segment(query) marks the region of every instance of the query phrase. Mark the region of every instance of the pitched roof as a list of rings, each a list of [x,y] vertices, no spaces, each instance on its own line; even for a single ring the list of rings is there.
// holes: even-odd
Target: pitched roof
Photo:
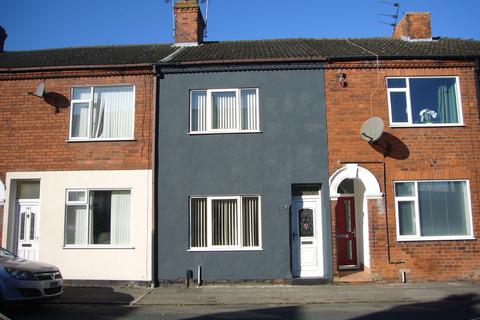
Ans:
[[[363,39],[289,39],[246,41],[209,42],[196,47],[187,47],[174,57],[171,62],[185,63],[223,61],[288,60],[335,60],[376,59],[376,55],[383,59],[418,58],[471,58],[480,56],[480,41],[456,39],[441,39],[429,41],[408,41],[386,38],[367,38]]]
[[[377,54],[380,59],[469,59],[480,57],[480,41],[472,40],[441,38],[430,41],[406,41],[395,39],[385,38],[345,39],[303,39],[286,39],[264,40],[208,42],[196,47],[184,47],[180,49],[169,44],[135,45],[84,47],[27,51],[0,52],[0,69],[40,67],[66,67],[70,66],[154,64],[168,57],[177,50],[165,64],[186,63],[190,64],[222,62],[222,63],[262,61],[354,60],[367,59],[376,59]]]
[[[0,52],[0,68],[19,68],[42,67],[63,67],[72,66],[103,65],[120,65],[153,64],[166,57],[177,49],[167,44],[162,44],[158,45],[133,45],[85,47],[76,47],[56,49],[22,51]]]

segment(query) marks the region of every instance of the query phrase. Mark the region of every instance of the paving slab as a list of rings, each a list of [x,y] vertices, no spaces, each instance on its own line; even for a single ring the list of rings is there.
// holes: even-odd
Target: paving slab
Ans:
[[[294,304],[345,303],[403,302],[407,303],[433,301],[449,299],[458,300],[480,301],[480,285],[471,283],[457,283],[396,284],[341,285],[285,286],[212,286],[184,288],[165,287],[155,288],[136,301],[135,304],[142,305],[223,305]]]

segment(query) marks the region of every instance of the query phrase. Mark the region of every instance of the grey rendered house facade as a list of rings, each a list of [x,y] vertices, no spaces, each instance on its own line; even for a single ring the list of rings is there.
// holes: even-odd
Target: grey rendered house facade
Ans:
[[[264,66],[211,68],[201,67],[186,70],[164,68],[160,79],[157,140],[158,144],[158,247],[158,277],[160,281],[183,278],[187,269],[196,270],[201,266],[204,280],[288,279],[300,272],[298,253],[292,246],[299,245],[291,240],[292,226],[290,207],[293,198],[302,201],[301,194],[307,194],[315,217],[315,237],[309,247],[316,251],[311,262],[311,276],[331,278],[331,263],[322,258],[330,256],[329,203],[321,201],[328,189],[326,134],[323,82],[323,71],[313,65],[282,66],[273,64]],[[201,131],[195,123],[205,113],[222,122],[222,108],[229,108],[251,123],[248,129],[242,123],[209,123]],[[205,112],[196,110],[203,94],[205,98]],[[226,96],[231,96],[234,105],[227,106]]]

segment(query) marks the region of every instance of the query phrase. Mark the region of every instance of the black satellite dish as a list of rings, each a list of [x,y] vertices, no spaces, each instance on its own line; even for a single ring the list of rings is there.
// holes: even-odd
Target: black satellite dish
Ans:
[[[383,133],[384,125],[384,121],[379,117],[372,117],[364,122],[361,127],[360,132],[361,137],[369,143],[371,144],[378,140],[379,140]]]

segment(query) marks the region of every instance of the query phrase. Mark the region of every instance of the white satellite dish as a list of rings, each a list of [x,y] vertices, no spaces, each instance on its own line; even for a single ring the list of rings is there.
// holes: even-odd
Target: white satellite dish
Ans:
[[[44,96],[45,90],[45,85],[43,81],[42,83],[38,84],[36,88],[35,92],[31,92],[28,94],[33,95],[42,98]]]
[[[363,139],[370,143],[372,143],[378,140],[382,136],[384,127],[384,121],[379,117],[372,117],[364,122],[361,127],[360,134]]]

